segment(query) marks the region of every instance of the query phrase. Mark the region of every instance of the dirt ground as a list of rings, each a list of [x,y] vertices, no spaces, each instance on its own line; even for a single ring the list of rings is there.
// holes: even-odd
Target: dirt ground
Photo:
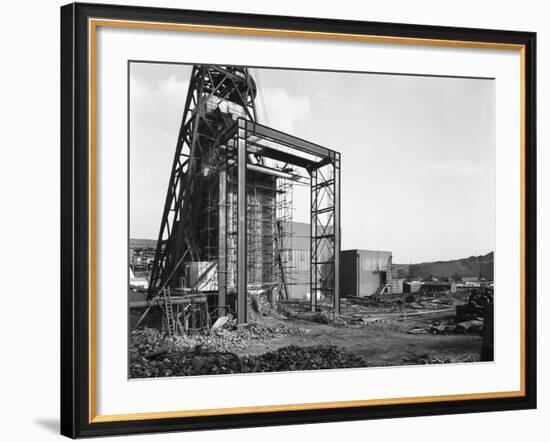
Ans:
[[[290,345],[305,347],[320,345],[334,345],[354,353],[365,357],[371,366],[400,365],[404,363],[422,363],[451,361],[455,362],[478,360],[481,347],[481,337],[477,334],[434,334],[430,333],[416,334],[407,333],[412,329],[429,327],[435,321],[453,320],[454,312],[444,312],[404,317],[399,314],[361,327],[352,328],[330,324],[323,324],[297,319],[265,318],[266,323],[275,326],[283,325],[288,328],[297,330],[296,332],[266,344],[252,344],[239,351],[239,355],[257,355]]]
[[[236,320],[227,318],[224,326],[191,333],[168,336],[158,329],[146,327],[132,332],[130,339],[130,377],[151,377],[298,370],[332,368],[370,367],[471,362],[480,360],[482,320],[477,317],[465,322],[457,322],[456,306],[465,304],[468,292],[455,294],[444,293],[438,294],[403,295],[378,299],[344,299],[341,303],[341,315],[334,317],[331,309],[321,305],[317,312],[311,313],[308,302],[288,302],[275,310],[251,309],[248,324],[236,324]]]

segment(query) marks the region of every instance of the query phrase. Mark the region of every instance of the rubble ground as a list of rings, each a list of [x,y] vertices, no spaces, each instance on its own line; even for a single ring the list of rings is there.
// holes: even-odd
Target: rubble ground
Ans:
[[[402,296],[382,301],[370,300],[342,300],[342,315],[335,321],[325,309],[315,313],[308,312],[305,305],[293,304],[285,307],[281,313],[254,315],[254,322],[238,327],[231,321],[222,327],[169,338],[157,330],[148,328],[132,331],[130,338],[130,374],[131,378],[237,373],[367,367],[470,362],[479,361],[481,343],[479,319],[475,320],[465,329],[456,326],[454,307],[464,302],[464,295],[416,296],[414,302],[405,302]]]

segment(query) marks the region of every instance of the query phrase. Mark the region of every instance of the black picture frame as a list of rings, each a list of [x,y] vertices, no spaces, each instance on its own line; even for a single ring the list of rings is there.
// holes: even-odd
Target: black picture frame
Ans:
[[[72,438],[124,434],[278,425],[462,413],[536,408],[536,73],[536,33],[524,32],[321,19],[156,8],[74,3],[61,7],[61,270],[61,434]],[[89,51],[88,42],[89,34],[88,19],[92,17],[121,20],[225,26],[261,29],[273,29],[325,33],[366,35],[520,45],[524,46],[524,145],[524,175],[525,179],[524,216],[524,288],[525,294],[524,395],[517,397],[500,397],[479,399],[330,408],[312,410],[282,411],[210,416],[159,418],[95,422],[90,419],[89,335],[90,331],[89,288],[90,277],[89,208],[89,171],[90,161],[88,149],[89,129],[88,69]]]

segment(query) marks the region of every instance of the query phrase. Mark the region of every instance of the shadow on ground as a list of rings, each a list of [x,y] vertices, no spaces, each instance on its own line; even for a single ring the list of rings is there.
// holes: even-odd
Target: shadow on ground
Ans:
[[[59,420],[54,418],[38,418],[40,419],[35,419],[34,422],[39,426],[49,431],[54,433],[59,434]]]

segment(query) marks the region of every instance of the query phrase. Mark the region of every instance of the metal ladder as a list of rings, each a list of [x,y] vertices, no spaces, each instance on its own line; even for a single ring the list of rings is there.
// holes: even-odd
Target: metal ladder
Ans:
[[[175,321],[172,302],[171,298],[170,289],[169,287],[163,289],[164,302],[165,310],[165,315],[168,334],[171,337],[175,335],[177,331],[176,321]]]

